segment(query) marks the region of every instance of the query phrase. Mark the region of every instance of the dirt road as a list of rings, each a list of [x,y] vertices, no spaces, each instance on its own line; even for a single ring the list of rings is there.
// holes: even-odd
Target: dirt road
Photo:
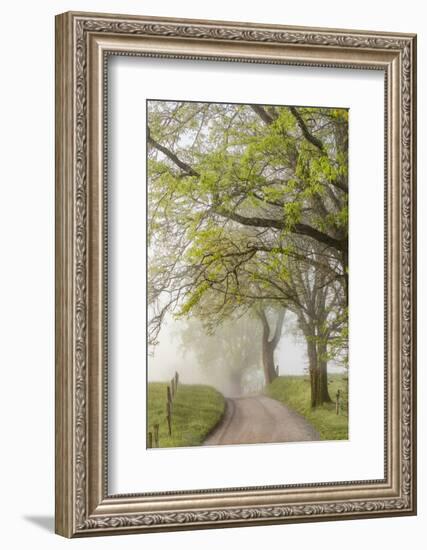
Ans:
[[[312,441],[321,440],[318,432],[300,415],[279,402],[266,396],[259,395],[239,398],[230,398],[226,400],[226,409],[223,419],[205,441],[203,445],[219,445],[257,443],[286,442],[297,441]]]

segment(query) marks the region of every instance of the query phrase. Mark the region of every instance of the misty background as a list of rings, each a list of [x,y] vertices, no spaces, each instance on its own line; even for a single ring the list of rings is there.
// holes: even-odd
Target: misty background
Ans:
[[[252,366],[244,374],[244,378],[237,386],[227,374],[239,369],[234,365],[232,357],[222,356],[223,340],[223,335],[214,333],[208,336],[202,327],[201,323],[196,320],[190,322],[197,327],[189,325],[187,320],[176,319],[167,315],[160,331],[157,345],[150,348],[147,369],[149,382],[158,381],[169,381],[175,372],[179,372],[180,380],[186,384],[209,384],[228,397],[260,392],[264,386],[264,377],[261,359],[261,347],[258,341],[253,341],[253,349],[249,351]],[[306,350],[306,343],[302,333],[297,329],[296,316],[291,312],[287,310],[280,341],[274,354],[279,376],[308,374],[308,360]],[[205,347],[207,342],[212,350],[218,350],[216,359],[218,362],[216,366],[212,364],[212,351],[208,361],[203,362],[200,358],[201,347]],[[328,365],[328,372],[344,372],[344,368],[331,362]],[[245,316],[231,322],[240,326],[245,325]],[[189,333],[194,335],[194,340],[188,338]]]
[[[309,375],[307,345],[311,347],[311,372],[320,377],[324,364],[324,393],[328,401],[327,374],[346,370],[331,359],[325,360],[328,343],[316,344],[313,351],[313,342],[325,330],[321,325],[343,305],[332,301],[342,294],[340,278],[345,269],[331,252],[322,269],[310,269],[310,264],[296,261],[291,269],[298,272],[301,282],[290,290],[291,294],[306,292],[318,307],[311,329],[303,335],[301,318],[287,308],[289,304],[272,300],[245,300],[239,289],[232,292],[229,287],[234,259],[222,264],[222,258],[238,255],[255,241],[274,258],[273,248],[287,248],[274,231],[264,236],[249,226],[235,224],[229,216],[224,237],[214,233],[224,226],[222,217],[212,213],[210,191],[187,180],[187,176],[209,177],[218,170],[216,155],[221,154],[221,168],[232,166],[231,172],[221,175],[224,180],[236,178],[235,170],[238,165],[243,171],[235,182],[241,198],[226,194],[221,199],[253,216],[260,205],[247,204],[248,188],[259,185],[256,177],[251,181],[253,169],[265,177],[265,165],[259,166],[255,152],[250,154],[253,164],[248,174],[242,159],[250,150],[254,131],[262,143],[265,128],[263,117],[279,116],[291,136],[293,145],[285,144],[286,155],[274,161],[267,171],[270,190],[289,206],[296,205],[291,192],[275,184],[276,161],[281,168],[280,179],[288,180],[296,169],[294,152],[301,148],[301,135],[294,131],[291,107],[278,106],[268,107],[217,103],[149,100],[147,104],[148,150],[149,233],[148,256],[150,294],[147,378],[149,382],[168,382],[177,371],[182,383],[211,385],[228,397],[261,392],[276,376]],[[335,118],[326,142],[334,157],[338,144],[342,143],[344,160],[346,156],[347,113],[345,109]],[[281,288],[296,278],[283,275],[284,262],[282,256],[278,263],[267,263],[268,292],[274,295],[276,279]],[[233,265],[238,286],[241,279],[255,296],[259,290],[250,277],[263,268],[244,255],[245,270]],[[209,264],[210,292],[205,294],[199,272],[205,254],[216,248],[219,242],[222,247],[215,252],[220,257]],[[317,108],[317,119],[311,109],[307,123],[314,132],[331,122],[331,112]],[[292,241],[308,257],[324,253],[323,243],[303,242],[294,235]],[[283,208],[262,200],[261,210],[282,222]],[[330,190],[341,209],[346,206],[346,196]],[[303,205],[305,212],[317,213],[309,201]],[[195,256],[180,263],[180,257],[190,252]],[[192,169],[201,159],[202,175]],[[233,146],[233,132],[240,136]],[[327,285],[326,273],[334,275]]]

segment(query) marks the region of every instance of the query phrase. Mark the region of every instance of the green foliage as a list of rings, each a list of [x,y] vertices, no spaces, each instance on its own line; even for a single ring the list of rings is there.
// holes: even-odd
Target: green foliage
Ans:
[[[153,424],[159,424],[159,447],[183,447],[200,445],[220,420],[225,410],[225,400],[221,393],[209,386],[197,385],[187,385],[179,384],[173,403],[172,426],[172,436],[169,436],[166,415],[166,405],[167,383],[153,382],[148,384],[148,414],[147,431],[153,431]]]
[[[184,302],[176,315],[178,317],[182,317],[188,315],[193,308],[199,303],[202,298],[204,293],[209,289],[209,282],[204,281],[194,289],[194,291],[189,295],[188,299]]]
[[[265,390],[267,395],[285,404],[306,418],[315,428],[319,433],[322,440],[348,440],[348,380],[347,375],[335,374],[330,374],[328,389],[332,399],[335,399],[336,393],[339,388],[345,400],[344,407],[337,416],[336,411],[336,407],[335,403],[326,403],[314,409],[310,407],[310,381],[308,376],[284,376],[276,378]]]
[[[209,211],[209,219],[222,228],[225,219],[213,215],[215,211],[211,206],[220,205],[222,210],[235,211],[237,207],[249,216],[272,210],[269,215],[280,219],[289,231],[299,222],[310,223],[310,214],[313,223],[325,230],[346,229],[348,214],[346,199],[339,208],[326,198],[326,188],[334,180],[347,174],[347,152],[328,144],[333,135],[331,126],[324,123],[331,119],[340,124],[347,123],[347,110],[306,108],[300,109],[300,113],[315,124],[329,129],[315,132],[317,140],[325,136],[325,148],[329,148],[328,154],[322,153],[306,140],[302,139],[294,117],[287,107],[265,108],[276,117],[272,125],[264,125],[248,106],[205,104],[191,104],[175,102],[150,102],[149,121],[152,135],[165,146],[170,146],[181,160],[187,162],[201,175],[197,177],[181,174],[171,161],[158,156],[149,158],[150,202],[157,206],[152,212],[157,221],[153,228],[157,230],[164,219],[189,227],[189,239],[201,225],[200,213]],[[316,212],[320,197],[329,212]],[[195,134],[193,147],[183,146]],[[282,210],[274,210],[274,205],[281,206]]]
[[[343,260],[348,230],[348,195],[346,191],[348,110],[308,107],[295,109],[278,106],[257,106],[264,111],[264,118],[251,105],[149,101],[148,108],[149,137],[162,146],[148,145],[149,261],[148,293],[150,307],[163,309],[160,315],[154,316],[153,343],[165,314],[183,317],[198,317],[214,327],[235,315],[241,315],[260,304],[303,310],[307,297],[303,279],[313,279],[316,269],[325,274],[321,283],[331,289],[324,306],[331,311],[327,320],[337,318],[345,305],[342,273],[348,268]],[[318,232],[323,232],[325,239],[317,241]],[[336,337],[336,347],[342,344]]]
[[[346,368],[348,368],[348,340],[349,336],[348,317],[348,306],[340,311],[334,312],[333,321],[337,326],[337,328],[334,334],[328,336],[327,342],[328,350],[328,354],[327,359],[332,359]]]
[[[296,201],[294,202],[289,202],[284,205],[285,221],[286,226],[290,231],[298,223],[299,223],[301,219],[302,207],[302,203]]]

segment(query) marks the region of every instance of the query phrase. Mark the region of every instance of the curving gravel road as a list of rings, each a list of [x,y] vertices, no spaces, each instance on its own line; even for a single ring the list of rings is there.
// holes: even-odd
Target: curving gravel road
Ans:
[[[226,399],[226,410],[222,421],[206,439],[203,445],[222,445],[256,443],[261,443],[307,441],[315,441],[320,440],[320,434],[302,416],[275,400],[263,395]]]

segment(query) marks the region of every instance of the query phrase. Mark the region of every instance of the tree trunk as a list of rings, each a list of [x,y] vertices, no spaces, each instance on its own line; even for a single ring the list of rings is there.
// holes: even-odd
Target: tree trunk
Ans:
[[[317,406],[316,398],[317,394],[317,385],[318,381],[317,372],[317,359],[316,346],[315,342],[311,337],[306,334],[307,346],[307,352],[309,363],[310,389],[310,395],[311,407],[313,408]]]
[[[327,347],[326,342],[318,342],[317,349],[318,347],[318,371],[317,398],[316,400],[318,405],[322,404],[326,402],[331,402],[328,389],[327,364]]]
[[[274,351],[275,347],[272,343],[268,341],[268,338],[263,337],[263,347],[262,354],[263,364],[265,383],[270,384],[277,376],[277,375],[274,363]]]
[[[283,309],[278,312],[276,325],[273,337],[274,338],[270,339],[270,326],[264,310],[259,310],[259,316],[263,325],[262,342],[262,356],[265,384],[268,385],[278,376],[276,370],[274,359],[274,352],[280,340],[280,338],[284,320],[285,310]]]
[[[326,343],[316,340],[314,328],[310,331],[307,326],[304,330],[307,346],[307,352],[309,363],[310,389],[311,393],[310,398],[311,407],[314,408],[321,405],[326,402],[331,402],[328,389],[327,365],[326,348]]]
[[[342,257],[342,261],[344,272],[344,288],[346,307],[348,307],[349,301],[349,287],[348,266],[348,252],[347,250],[343,252]]]

